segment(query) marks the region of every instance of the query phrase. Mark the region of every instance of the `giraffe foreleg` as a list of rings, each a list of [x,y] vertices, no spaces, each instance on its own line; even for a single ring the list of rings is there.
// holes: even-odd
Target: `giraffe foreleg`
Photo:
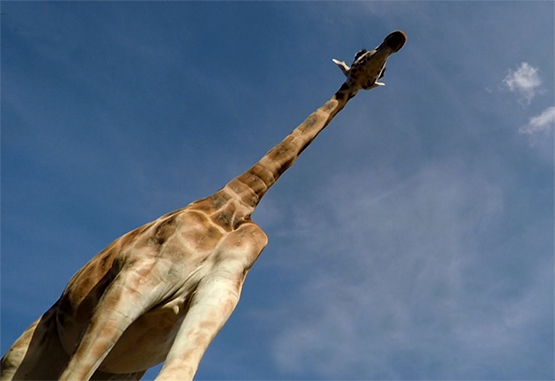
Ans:
[[[189,309],[178,331],[175,339],[156,381],[177,380],[185,381],[193,379],[202,358],[209,345],[228,319],[238,304],[242,287],[248,271],[252,266],[267,243],[267,238],[263,231],[256,225],[252,223],[242,225],[237,231],[230,233],[217,249],[215,255],[216,260],[213,268],[199,283],[191,299]]]
[[[139,317],[159,301],[159,290],[164,284],[152,285],[152,277],[139,268],[134,267],[121,271],[107,289],[100,300],[78,345],[67,366],[58,380],[89,380],[129,326]],[[153,265],[146,265],[141,268],[148,268],[152,269]],[[140,379],[142,374],[137,373]]]
[[[227,277],[211,276],[200,283],[191,300],[191,304],[186,316],[180,327],[163,367],[156,380],[160,381],[165,380],[192,380],[196,372],[201,359],[210,343],[228,319],[238,303],[240,290],[244,276],[240,274],[233,277]]]
[[[60,341],[56,325],[56,317],[57,303],[30,326],[25,331],[8,350],[2,359],[0,367],[1,369],[0,380],[53,380],[57,379],[63,368],[69,358],[69,354],[65,352]]]

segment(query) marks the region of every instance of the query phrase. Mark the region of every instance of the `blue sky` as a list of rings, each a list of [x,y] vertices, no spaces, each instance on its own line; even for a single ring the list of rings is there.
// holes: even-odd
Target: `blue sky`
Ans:
[[[127,231],[216,191],[259,159],[337,90],[345,77],[330,59],[350,61],[357,50],[376,47],[388,33],[399,28],[408,34],[407,45],[389,60],[384,87],[358,94],[268,193],[252,218],[267,232],[271,242],[248,276],[240,304],[203,359],[196,379],[481,379],[554,379],[554,33],[555,3],[547,2],[5,2],[1,3],[2,245],[1,341],[3,354],[30,323],[56,301],[70,277],[94,255]],[[155,368],[144,379],[155,378]]]

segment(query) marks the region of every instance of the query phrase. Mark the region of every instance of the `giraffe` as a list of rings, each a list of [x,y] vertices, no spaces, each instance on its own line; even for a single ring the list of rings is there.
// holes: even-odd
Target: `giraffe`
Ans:
[[[402,48],[406,41],[405,32],[393,31],[376,49],[358,51],[350,68],[345,62],[333,60],[348,78],[335,94],[251,168],[228,183],[212,196],[196,201],[183,208],[167,214],[122,236],[93,258],[72,277],[58,301],[20,336],[1,360],[0,380],[139,380],[150,367],[165,362],[156,380],[192,380],[205,350],[236,308],[247,273],[269,241],[261,228],[251,221],[251,215],[267,191],[296,160],[301,153],[361,89],[370,89],[380,86],[388,57]]]

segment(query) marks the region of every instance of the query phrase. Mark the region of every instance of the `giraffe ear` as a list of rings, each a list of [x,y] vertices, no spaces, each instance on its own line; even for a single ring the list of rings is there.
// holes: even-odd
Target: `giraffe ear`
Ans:
[[[342,71],[345,75],[347,78],[350,70],[350,67],[343,61],[335,60],[337,59],[332,59],[332,60]]]
[[[376,81],[376,82],[372,83],[374,84],[366,83],[362,88],[365,90],[370,90],[376,88],[376,87],[385,86],[385,83]]]

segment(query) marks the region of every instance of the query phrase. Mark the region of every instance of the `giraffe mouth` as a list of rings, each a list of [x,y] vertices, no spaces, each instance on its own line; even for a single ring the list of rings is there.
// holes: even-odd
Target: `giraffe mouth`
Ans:
[[[405,43],[407,38],[405,33],[402,31],[398,30],[389,34],[384,40],[382,44],[383,45],[387,46],[389,48],[394,52],[398,51],[403,47]]]

